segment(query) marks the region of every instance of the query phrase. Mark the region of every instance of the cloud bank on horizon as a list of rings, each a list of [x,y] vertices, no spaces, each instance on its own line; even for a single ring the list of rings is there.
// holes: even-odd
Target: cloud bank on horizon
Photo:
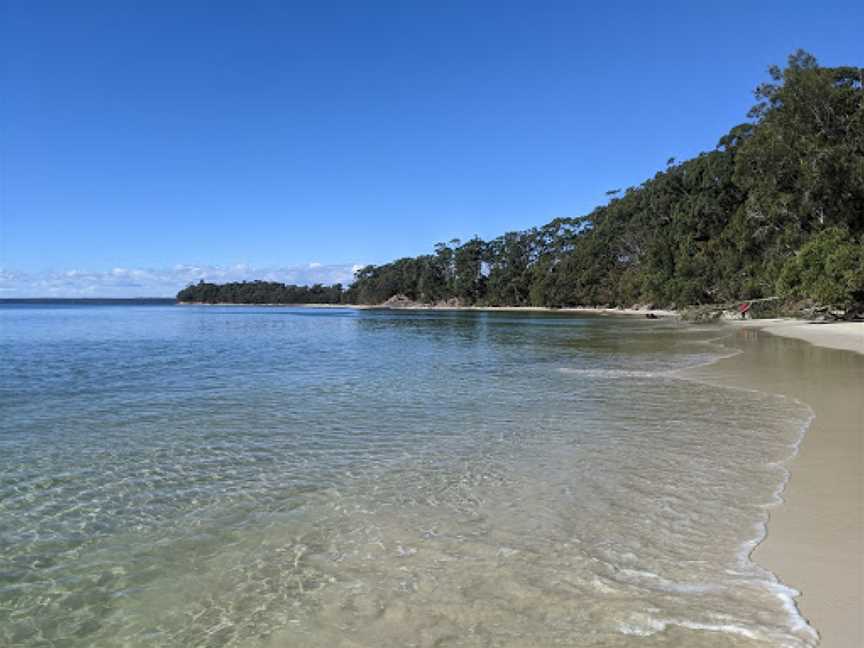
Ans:
[[[245,264],[225,266],[178,264],[170,268],[152,269],[117,268],[102,272],[72,270],[38,273],[17,272],[0,269],[0,298],[58,297],[172,297],[181,289],[190,283],[196,283],[201,280],[219,283],[238,281],[262,280],[301,285],[342,283],[347,284],[353,280],[353,272],[361,266],[357,264],[324,264],[313,262],[308,264],[258,268]]]

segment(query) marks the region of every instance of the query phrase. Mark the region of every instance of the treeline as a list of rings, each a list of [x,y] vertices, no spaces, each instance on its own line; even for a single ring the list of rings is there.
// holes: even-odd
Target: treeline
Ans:
[[[539,228],[507,233],[491,241],[476,239],[437,244],[432,253],[359,269],[350,288],[314,286],[310,288],[261,283],[190,286],[177,296],[182,301],[267,303],[381,303],[398,294],[423,303],[453,302],[468,305],[546,306],[655,304],[670,307],[775,296],[847,307],[864,301],[864,70],[856,67],[821,68],[813,56],[800,50],[789,57],[787,68],[770,67],[770,80],[755,89],[757,102],[748,115],[749,121],[732,128],[713,149],[685,162],[668,161],[666,168],[637,187],[607,192],[609,202],[582,217],[557,219]]]
[[[360,269],[347,293],[347,302],[380,303],[397,294],[428,304],[452,299],[464,304],[553,306],[652,303],[665,306],[710,303],[777,295],[843,306],[864,301],[864,70],[854,67],[821,68],[812,55],[800,50],[789,57],[787,68],[770,67],[770,81],[756,88],[757,103],[749,113],[750,121],[735,127],[720,139],[716,149],[684,162],[669,160],[667,168],[637,187],[607,192],[611,200],[584,217],[557,219],[541,227],[503,235],[491,241],[475,239],[438,244],[433,253]]]
[[[264,281],[236,282],[221,284],[207,283],[202,280],[197,284],[189,285],[178,293],[176,298],[178,302],[211,304],[226,303],[264,304],[338,304],[345,302],[345,292],[341,284],[326,286],[319,284],[308,286],[301,286]]]

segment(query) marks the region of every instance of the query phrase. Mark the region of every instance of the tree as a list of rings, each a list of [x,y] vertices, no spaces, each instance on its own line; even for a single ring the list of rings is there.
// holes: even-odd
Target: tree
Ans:
[[[861,299],[862,240],[864,225],[864,69],[853,67],[822,68],[813,56],[799,49],[790,56],[786,68],[769,67],[769,80],[755,89],[756,103],[746,121],[720,137],[716,148],[681,162],[670,157],[664,169],[634,188],[608,190],[608,202],[577,218],[560,218],[523,232],[509,232],[486,243],[477,236],[464,243],[457,239],[435,245],[434,253],[360,269],[347,291],[285,287],[279,299],[331,299],[376,305],[399,293],[428,304],[456,298],[467,304],[562,306],[584,304],[630,305],[635,302],[684,305],[770,296],[778,290],[790,297],[805,297],[839,305]],[[180,292],[202,301],[273,300],[273,289],[265,285],[221,287],[200,284]]]
[[[809,298],[821,303],[845,307],[864,303],[864,242],[854,240],[845,229],[833,227],[823,231],[807,243],[792,257],[786,262],[778,282],[778,290],[783,295],[800,298]]]

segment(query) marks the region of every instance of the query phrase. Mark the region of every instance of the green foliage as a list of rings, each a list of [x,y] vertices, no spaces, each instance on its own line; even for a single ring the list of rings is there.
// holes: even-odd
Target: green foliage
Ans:
[[[823,231],[806,243],[797,254],[788,260],[784,266],[778,282],[778,290],[781,295],[800,298],[809,298],[821,303],[847,306],[857,303],[864,303],[864,244],[851,238],[847,231],[836,226]]]
[[[345,293],[341,284],[326,286],[319,284],[311,286],[300,286],[260,281],[219,284],[206,283],[202,280],[197,284],[191,284],[178,293],[176,301],[188,303],[206,303],[211,304],[224,303],[267,304],[342,304]]]
[[[800,50],[790,57],[787,69],[770,68],[772,82],[760,85],[755,94],[760,101],[750,113],[760,119],[750,136],[742,143],[736,157],[735,183],[747,192],[745,210],[755,237],[770,254],[787,255],[799,247],[815,233],[827,227],[840,226],[860,232],[864,217],[864,104],[862,100],[862,69],[852,67],[820,68],[812,56]]]
[[[852,67],[822,68],[811,55],[799,50],[789,57],[787,68],[770,67],[770,81],[759,86],[749,122],[733,127],[712,150],[680,163],[669,157],[663,170],[637,187],[607,192],[609,201],[581,218],[559,218],[541,227],[505,234],[487,243],[478,238],[437,244],[432,254],[359,269],[350,288],[338,297],[345,302],[378,304],[397,294],[428,304],[450,299],[466,304],[525,306],[628,305],[636,302],[678,306],[771,296],[778,287],[787,295],[809,297],[825,303],[845,304],[860,298],[864,222],[864,69]],[[238,299],[260,299],[259,288],[245,288]],[[199,290],[210,301],[215,287]]]
[[[772,296],[784,271],[784,290],[830,302],[848,301],[856,290],[856,242],[864,232],[864,75],[859,67],[821,68],[812,56],[800,50],[789,57],[787,68],[770,67],[770,81],[756,88],[757,104],[749,114],[753,121],[736,126],[721,138],[716,149],[680,163],[668,158],[666,168],[638,187],[607,192],[609,202],[582,218],[556,220],[540,228],[506,234],[488,243],[476,239],[437,245],[434,268],[401,260],[358,273],[348,298],[378,303],[397,293],[429,302],[453,298],[474,304],[557,306],[588,304],[628,305],[637,302],[685,305]],[[795,284],[794,272],[813,255],[795,256],[801,247],[835,226],[851,236],[842,253],[826,257],[818,287],[808,279]]]

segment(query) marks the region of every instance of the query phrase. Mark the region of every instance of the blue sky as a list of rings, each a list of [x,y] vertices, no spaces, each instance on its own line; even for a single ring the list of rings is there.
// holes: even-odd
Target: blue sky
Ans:
[[[745,119],[755,85],[766,78],[765,70],[800,46],[814,53],[823,65],[864,65],[860,28],[864,18],[861,2],[372,2],[29,2],[6,0],[0,24],[2,59],[0,226],[0,295],[169,295],[198,276],[220,280],[265,277],[295,282],[347,280],[354,266],[430,251],[435,241],[499,234],[586,212],[604,200],[605,190],[637,184],[664,166],[670,156],[682,159],[713,147],[726,130]]]

